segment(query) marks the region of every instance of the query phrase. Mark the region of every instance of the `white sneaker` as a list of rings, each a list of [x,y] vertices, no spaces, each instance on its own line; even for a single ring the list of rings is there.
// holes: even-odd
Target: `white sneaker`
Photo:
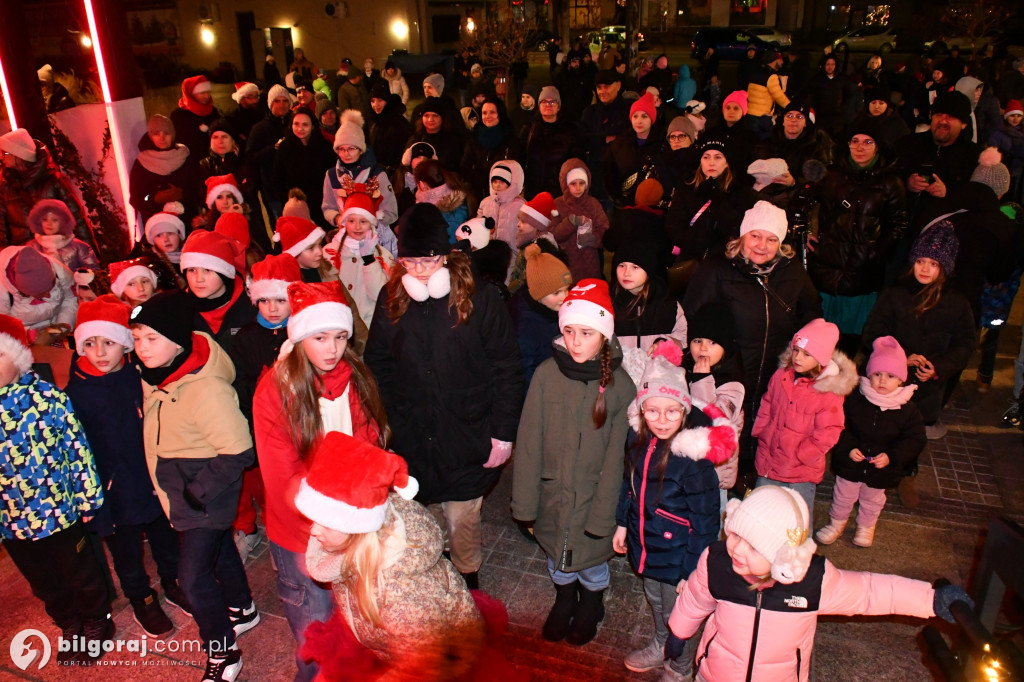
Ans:
[[[652,639],[645,647],[631,651],[624,659],[624,664],[626,668],[634,672],[642,673],[662,667],[665,662],[664,651],[664,643],[659,645],[657,641]]]
[[[228,651],[209,656],[202,682],[234,682],[238,676],[242,668],[241,654],[236,645],[233,645]]]
[[[228,616],[236,637],[237,637],[258,625],[260,621],[260,615],[253,600],[249,605],[242,608],[228,607]]]

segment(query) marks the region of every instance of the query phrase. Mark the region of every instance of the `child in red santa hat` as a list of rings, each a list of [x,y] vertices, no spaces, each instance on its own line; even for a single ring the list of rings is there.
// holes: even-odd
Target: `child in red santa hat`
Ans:
[[[339,431],[380,447],[387,447],[390,431],[375,379],[350,346],[354,315],[344,298],[342,285],[337,281],[325,283],[290,282],[287,287],[288,308],[287,339],[282,345],[278,362],[260,379],[252,402],[253,422],[265,490],[265,518],[271,553],[278,570],[278,591],[284,601],[286,618],[299,645],[303,644],[306,627],[312,622],[327,620],[334,608],[330,590],[308,576],[304,558],[309,539],[310,523],[292,504],[301,479],[307,474],[314,449],[327,433]],[[310,680],[315,674],[316,668],[296,659],[301,676]],[[295,604],[296,585],[301,588],[301,604]]]

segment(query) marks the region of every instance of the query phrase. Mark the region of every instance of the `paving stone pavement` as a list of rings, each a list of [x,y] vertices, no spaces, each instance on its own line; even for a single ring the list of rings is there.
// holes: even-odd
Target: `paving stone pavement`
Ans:
[[[863,550],[852,546],[853,522],[842,539],[818,550],[842,569],[890,572],[929,581],[942,576],[968,586],[989,520],[1000,514],[1024,522],[1024,451],[1021,432],[996,428],[1012,384],[1012,365],[1020,340],[1021,311],[1016,308],[1004,336],[992,392],[977,393],[971,368],[942,416],[950,431],[942,441],[931,441],[921,459],[918,486],[924,500],[916,510],[901,506],[893,490],[878,526],[873,548]],[[511,621],[505,643],[507,656],[529,679],[541,681],[653,681],[660,673],[634,674],[623,668],[622,659],[630,649],[645,644],[654,627],[639,581],[624,558],[612,559],[612,582],[605,601],[607,614],[595,641],[583,647],[543,641],[539,631],[554,597],[542,551],[522,536],[508,515],[512,472],[507,469],[483,507],[484,563],[480,574],[481,587],[506,603]],[[893,681],[914,682],[940,679],[926,661],[918,634],[924,622],[907,618],[820,618],[812,664],[812,679],[833,682]],[[0,601],[4,606],[0,627],[0,680],[173,680],[177,682],[200,679],[204,657],[194,653],[152,654],[142,660],[135,654],[113,652],[105,657],[107,665],[84,669],[57,668],[52,662],[41,670],[18,670],[7,655],[8,643],[24,628],[36,628],[55,641],[58,633],[5,553],[0,552]],[[263,618],[260,625],[240,638],[245,665],[239,680],[291,680],[294,673],[292,638],[275,589],[275,575],[264,540],[247,563],[248,578]],[[119,639],[124,641],[143,636],[125,599],[120,598],[113,604]],[[167,610],[179,629],[169,641],[178,646],[198,636],[194,622],[175,609]],[[830,474],[817,490],[815,518],[827,519],[832,484]],[[157,575],[150,560],[150,576]]]

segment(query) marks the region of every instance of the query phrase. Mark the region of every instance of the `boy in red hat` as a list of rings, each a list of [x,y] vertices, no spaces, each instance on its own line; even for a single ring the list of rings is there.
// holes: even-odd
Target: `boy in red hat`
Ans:
[[[146,463],[142,413],[143,399],[141,378],[137,369],[126,360],[134,345],[129,324],[131,309],[113,294],[107,294],[79,306],[75,336],[77,352],[66,390],[94,453],[100,484],[104,491],[105,502],[89,525],[89,530],[105,538],[122,591],[131,603],[136,621],[150,637],[168,637],[174,632],[174,626],[161,607],[145,569],[143,537],[148,541],[168,603],[190,614],[187,601],[178,584],[179,535],[172,529],[155,494]]]
[[[208,333],[226,351],[230,352],[234,338],[241,328],[256,318],[256,311],[245,292],[243,277],[245,270],[245,251],[241,243],[220,233],[200,230],[191,234],[185,243],[179,264],[188,284],[187,292],[193,297],[196,309],[194,330]]]
[[[256,319],[243,327],[235,338],[230,355],[237,373],[233,383],[238,397],[240,409],[252,428],[252,414],[253,398],[258,382],[277,359],[281,348],[287,337],[288,320],[291,314],[287,291],[288,283],[301,281],[301,273],[297,262],[289,253],[268,256],[252,267],[252,279],[248,287],[249,298],[258,310]],[[258,462],[246,470],[234,525],[234,538],[243,564],[259,542],[256,525],[257,515],[253,500],[265,516],[264,486]]]
[[[31,371],[32,355],[24,326],[15,318],[0,314],[0,440],[4,466],[0,467],[0,538],[5,549],[66,639],[83,635],[88,642],[112,639],[115,631],[103,575],[84,526],[96,514],[105,498],[95,468],[91,451],[67,396]],[[86,655],[60,651],[58,661],[86,660]]]

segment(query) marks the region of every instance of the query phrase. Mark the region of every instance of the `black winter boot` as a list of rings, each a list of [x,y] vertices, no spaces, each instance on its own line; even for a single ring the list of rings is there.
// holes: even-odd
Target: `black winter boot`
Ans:
[[[163,638],[171,635],[174,631],[174,626],[160,606],[156,593],[150,590],[150,594],[142,599],[134,599],[130,600],[133,610],[135,620],[150,637]]]
[[[475,571],[470,573],[460,573],[464,579],[466,583],[468,589],[473,590],[479,590],[479,572]]]
[[[560,641],[565,638],[570,629],[571,622],[578,609],[578,600],[577,581],[564,585],[555,585],[556,591],[556,600],[548,615],[542,630],[543,638],[549,641]]]
[[[603,604],[603,595],[605,590],[591,591],[581,586],[580,591],[579,606],[566,638],[567,643],[579,646],[586,644],[596,636],[598,624],[604,618],[605,612]]]

